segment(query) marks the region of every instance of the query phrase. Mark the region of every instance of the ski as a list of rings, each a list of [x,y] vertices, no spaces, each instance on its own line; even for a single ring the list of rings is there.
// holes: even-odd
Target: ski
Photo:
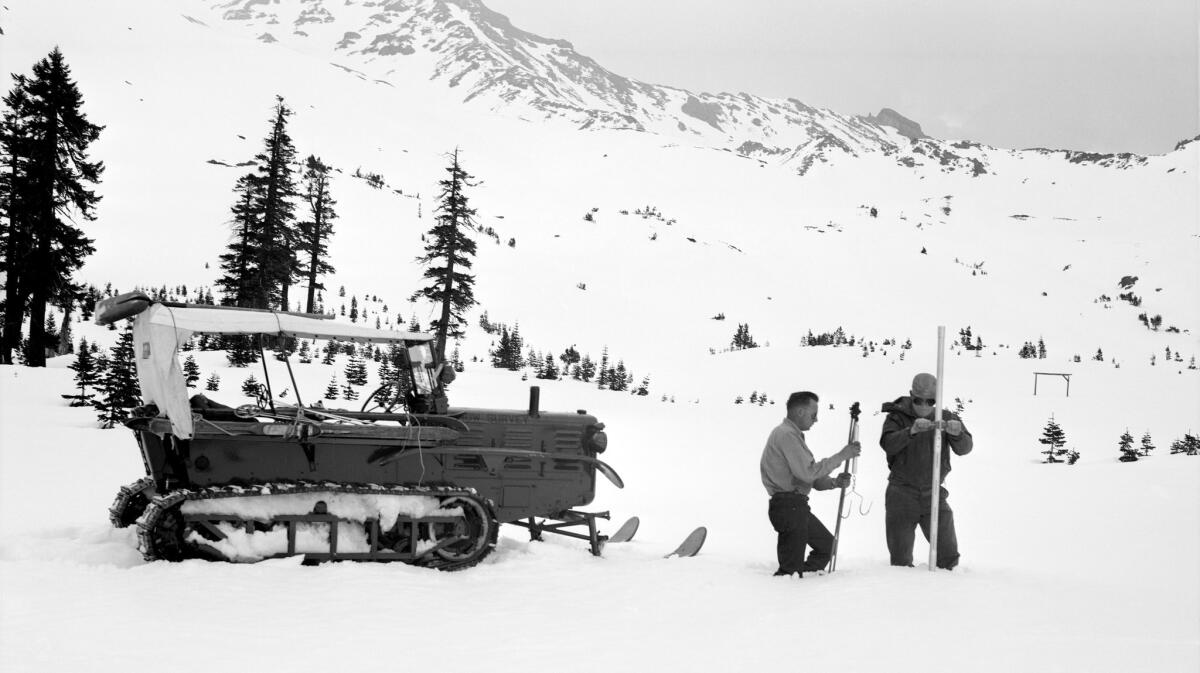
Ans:
[[[707,529],[702,526],[693,530],[676,549],[663,558],[669,558],[673,556],[681,558],[692,557],[699,553],[706,539],[707,533]]]
[[[635,516],[629,519],[612,535],[607,540],[608,543],[617,543],[626,542],[632,539],[636,533],[640,524],[639,518]]]

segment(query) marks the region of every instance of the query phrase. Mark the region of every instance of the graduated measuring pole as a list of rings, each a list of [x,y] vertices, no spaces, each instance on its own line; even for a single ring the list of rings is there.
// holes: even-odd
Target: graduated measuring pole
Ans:
[[[945,344],[945,326],[938,326],[938,343],[935,404],[931,501],[929,545],[929,571],[935,571],[937,560],[940,488],[940,470],[943,426],[942,415],[943,379]]]
[[[845,501],[847,487],[843,486],[840,493],[835,532],[831,552],[830,573],[835,571],[836,567],[841,524],[843,518],[842,513]],[[850,409],[851,421],[850,425],[848,443],[858,442],[858,419],[860,411],[860,406],[858,402],[854,402]],[[856,474],[857,464],[857,457],[846,460],[842,472],[848,472],[852,475]]]

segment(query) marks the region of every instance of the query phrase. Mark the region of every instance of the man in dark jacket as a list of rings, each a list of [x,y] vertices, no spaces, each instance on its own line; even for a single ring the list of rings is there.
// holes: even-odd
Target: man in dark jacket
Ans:
[[[886,538],[892,566],[912,566],[915,528],[918,524],[928,541],[932,490],[933,447],[935,427],[933,422],[937,380],[932,374],[922,373],[914,377],[910,394],[883,405],[882,411],[888,414],[883,425],[880,443],[886,454],[890,473],[885,498]],[[948,491],[939,485],[937,567],[949,570],[958,564],[959,558],[952,511],[947,501]],[[956,414],[943,410],[943,450],[941,454],[940,478],[944,480],[951,469],[950,450],[961,457],[973,449],[973,438]]]

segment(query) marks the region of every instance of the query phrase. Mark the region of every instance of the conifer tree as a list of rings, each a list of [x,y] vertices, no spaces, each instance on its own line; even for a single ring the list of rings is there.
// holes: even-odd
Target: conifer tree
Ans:
[[[585,382],[590,382],[595,375],[596,369],[596,364],[590,359],[590,355],[585,354],[580,361],[579,370],[579,379]]]
[[[731,348],[734,350],[753,348],[757,347],[758,345],[750,334],[748,324],[739,323],[731,343]]]
[[[242,368],[259,361],[259,352],[254,342],[255,337],[251,335],[239,334],[224,335],[223,339],[226,352],[226,357],[230,366]]]
[[[559,358],[563,363],[562,373],[566,374],[570,367],[580,361],[580,354],[573,344],[572,346],[568,347]]]
[[[309,217],[298,224],[298,245],[307,286],[307,312],[313,313],[316,307],[314,293],[325,288],[318,278],[335,272],[328,260],[327,242],[333,233],[333,221],[338,216],[332,207],[337,204],[330,194],[330,167],[311,154],[306,161],[306,170],[303,176],[305,197],[309,207]]]
[[[1062,448],[1066,443],[1066,438],[1065,433],[1051,416],[1043,432],[1043,436],[1038,441],[1047,447],[1041,453],[1046,455],[1045,463],[1053,463],[1062,462],[1061,456],[1068,452]]]
[[[359,395],[356,389],[348,382],[342,389],[342,397],[348,401],[353,401],[358,399]]]
[[[324,399],[332,401],[338,399],[339,395],[339,388],[336,375],[330,378],[331,379],[325,391]]]
[[[465,366],[461,358],[459,343],[456,341],[450,360],[452,367],[455,371],[460,373],[465,371]]]
[[[28,365],[45,366],[46,350],[55,351],[60,344],[49,340],[45,332],[47,306],[53,301],[64,302],[80,291],[71,276],[94,251],[93,242],[73,223],[96,219],[93,211],[100,198],[89,186],[98,184],[104,163],[89,161],[88,150],[104,128],[90,122],[82,110],[83,98],[58,47],[33,66],[32,76],[16,75],[14,89],[4,98],[5,112],[0,127],[0,175],[0,199],[6,220],[0,228],[0,271],[5,272],[4,328],[0,343],[0,363],[12,363],[12,351],[20,344],[23,314],[29,311]]]
[[[608,363],[609,359],[607,346],[603,346],[602,355],[598,367],[598,387],[602,389],[608,387],[610,374],[609,372]]]
[[[132,329],[128,326],[122,332],[106,360],[99,393],[101,398],[93,402],[93,406],[98,412],[98,418],[103,428],[111,428],[117,423],[129,417],[129,409],[140,404],[140,387],[137,379]]]
[[[188,354],[182,369],[185,377],[185,383],[187,387],[194,387],[200,378],[200,370],[193,356]]]
[[[1133,447],[1133,438],[1127,430],[1120,437],[1119,448],[1121,455],[1118,459],[1122,462],[1133,462],[1138,460],[1139,450]]]
[[[524,364],[521,353],[525,344],[519,330],[519,323],[515,323],[512,331],[509,336],[509,347],[506,354],[507,368],[514,371],[520,369]]]
[[[1045,359],[1047,355],[1046,348],[1042,338],[1040,336],[1039,339],[1037,349],[1037,355],[1038,359]]]
[[[359,355],[356,354],[349,359],[346,365],[344,373],[345,378],[349,386],[364,386],[367,382],[367,371],[364,359]]]
[[[267,308],[275,304],[282,310],[288,310],[288,293],[291,282],[298,269],[295,253],[296,236],[293,198],[296,192],[294,175],[292,165],[295,160],[295,149],[287,130],[287,120],[294,113],[286,105],[282,97],[277,96],[269,133],[262,152],[255,156],[257,174],[256,178],[260,188],[257,193],[256,209],[261,215],[259,234],[258,280],[261,285],[269,291],[268,304],[256,308]]]
[[[321,364],[326,365],[330,365],[334,363],[336,354],[340,351],[340,346],[335,338],[326,342],[324,353]]]
[[[476,304],[473,292],[474,276],[469,273],[477,246],[468,233],[476,228],[474,221],[475,210],[469,207],[464,188],[473,186],[470,181],[472,177],[460,165],[456,148],[448,169],[449,177],[439,182],[441,189],[433,227],[429,231],[424,254],[416,259],[427,267],[423,276],[431,282],[413,294],[412,301],[420,296],[440,306],[440,316],[431,327],[436,333],[435,349],[438,361],[444,361],[447,337],[462,337],[465,320],[464,312]]]
[[[559,371],[555,363],[554,356],[547,352],[535,378],[546,380],[557,380],[559,377]]]
[[[1146,431],[1141,439],[1141,445],[1140,452],[1141,456],[1146,457],[1150,456],[1150,452],[1156,448],[1152,442],[1152,439],[1149,431]]]
[[[97,361],[91,351],[85,338],[81,337],[75,360],[69,367],[75,374],[74,380],[79,389],[78,394],[64,397],[71,400],[70,407],[89,406],[95,396],[87,389],[97,387],[102,372],[97,369]]]
[[[207,391],[218,391],[220,383],[220,376],[215,372],[210,375],[206,382],[205,389]]]
[[[244,380],[241,386],[241,390],[244,395],[248,397],[257,397],[260,385],[252,373],[248,378]]]
[[[625,391],[628,387],[628,375],[623,360],[619,360],[617,366],[610,372],[608,384],[609,389],[615,391]]]
[[[299,362],[307,364],[312,362],[311,352],[309,342],[306,340],[301,340],[298,352]]]
[[[635,391],[638,396],[649,396],[649,385],[650,379],[648,375],[645,375],[640,384]],[[765,395],[760,398],[760,402],[765,399]]]
[[[224,254],[220,255],[220,267],[226,273],[215,282],[223,296],[222,305],[245,307],[265,307],[269,299],[268,288],[262,284],[258,266],[260,256],[260,213],[257,209],[260,184],[253,172],[240,177],[235,185],[235,192],[238,197],[231,211],[233,217],[230,222],[233,232],[233,237]]]
[[[507,364],[506,356],[510,347],[510,338],[507,328],[502,326],[500,330],[500,335],[493,349],[488,352],[491,357],[492,366],[496,368],[506,368]]]

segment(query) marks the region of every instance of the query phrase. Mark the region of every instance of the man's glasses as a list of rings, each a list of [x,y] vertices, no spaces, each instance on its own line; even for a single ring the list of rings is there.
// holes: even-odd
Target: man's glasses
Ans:
[[[936,404],[936,399],[930,398],[925,398],[913,397],[912,401],[914,405],[932,406]]]

